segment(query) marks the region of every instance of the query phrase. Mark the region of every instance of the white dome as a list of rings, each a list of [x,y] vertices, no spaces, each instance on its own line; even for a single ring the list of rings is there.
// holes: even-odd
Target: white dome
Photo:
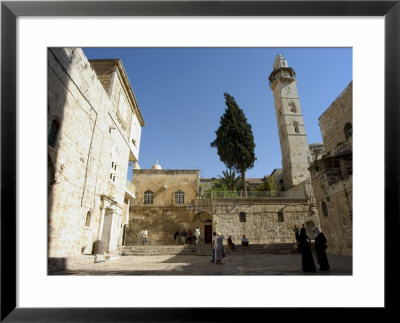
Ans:
[[[161,170],[162,169],[161,165],[158,164],[158,160],[157,159],[156,164],[155,163],[152,167],[152,169],[157,170]]]
[[[275,59],[274,63],[273,64],[273,69],[276,70],[277,70],[283,67],[288,67],[288,63],[287,62],[281,54],[278,54]]]

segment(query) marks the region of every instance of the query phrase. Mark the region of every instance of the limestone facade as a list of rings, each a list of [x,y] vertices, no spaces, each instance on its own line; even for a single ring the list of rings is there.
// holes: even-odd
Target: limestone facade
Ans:
[[[135,196],[127,188],[126,177],[129,161],[138,161],[141,129],[144,124],[140,111],[120,60],[97,61],[93,65],[79,48],[48,48],[48,253],[49,257],[64,258],[91,254],[94,241],[101,239],[105,243],[106,251],[113,252],[121,241],[122,228],[127,219],[125,215],[127,201]]]
[[[131,206],[129,227],[127,235],[126,245],[141,244],[141,238],[140,232],[146,227],[149,233],[148,239],[150,244],[174,244],[173,235],[176,230],[190,229],[194,232],[195,227],[193,203],[199,194],[199,170],[174,170],[152,169],[133,169],[132,182],[136,190],[136,199]]]
[[[325,149],[325,154],[319,159],[314,161],[310,167],[310,170],[315,197],[317,202],[320,215],[321,228],[326,236],[328,241],[330,252],[345,254],[352,254],[352,225],[353,221],[352,208],[352,81],[339,96],[321,116],[319,121]]]
[[[313,237],[311,229],[314,225],[319,225],[318,215],[307,197],[297,198],[205,198],[200,195],[199,188],[199,170],[142,170],[134,170],[132,181],[136,189],[136,197],[135,204],[131,206],[129,229],[126,241],[127,245],[137,245],[142,244],[141,233],[145,226],[149,233],[149,244],[166,245],[175,243],[173,237],[174,232],[191,229],[193,233],[196,227],[200,227],[201,237],[201,243],[211,243],[212,232],[220,231],[227,238],[231,234],[234,242],[239,244],[243,233],[255,244],[294,243],[295,239],[293,231],[294,226],[305,225],[311,238]],[[184,200],[182,204],[177,203],[176,196],[177,191],[184,191]]]
[[[319,217],[310,206],[310,201],[306,199],[286,198],[214,198],[210,199],[199,199],[195,200],[195,213],[208,214],[212,215],[212,231],[215,232],[221,232],[226,238],[231,234],[234,244],[240,244],[244,233],[251,243],[256,244],[295,243],[295,236],[293,230],[295,225],[299,227],[304,224],[310,237],[313,238],[311,228],[315,225],[319,225]]]

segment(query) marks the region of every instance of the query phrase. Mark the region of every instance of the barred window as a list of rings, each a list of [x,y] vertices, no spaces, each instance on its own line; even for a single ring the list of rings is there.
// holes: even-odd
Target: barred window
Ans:
[[[179,190],[175,192],[175,204],[184,204],[184,192],[180,190]]]
[[[239,218],[240,222],[246,222],[246,213],[244,212],[240,212],[239,214]]]
[[[144,204],[153,204],[153,197],[154,195],[152,191],[146,191],[144,194]]]
[[[284,222],[284,217],[283,212],[278,212],[277,214],[278,218],[278,222]]]
[[[48,145],[54,148],[55,148],[57,143],[59,132],[60,126],[58,122],[59,121],[53,120],[51,124],[50,129],[48,135]]]

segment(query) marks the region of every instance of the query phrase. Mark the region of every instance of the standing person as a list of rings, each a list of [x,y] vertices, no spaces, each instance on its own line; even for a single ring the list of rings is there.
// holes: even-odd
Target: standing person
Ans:
[[[145,226],[142,233],[143,245],[147,244],[148,238],[148,232],[146,227]]]
[[[178,229],[177,229],[174,234],[174,239],[177,245],[179,242],[179,233]]]
[[[316,272],[316,268],[314,262],[311,249],[311,242],[309,238],[306,233],[306,228],[302,227],[299,235],[296,231],[296,241],[298,238],[299,248],[299,249],[302,255],[302,268],[303,272]]]
[[[185,229],[182,229],[181,236],[181,241],[183,245],[185,245],[185,241],[187,233],[186,233]]]
[[[215,250],[216,236],[216,232],[213,232],[212,241],[212,260],[209,262],[215,262]]]
[[[219,232],[218,231],[217,236],[215,242],[215,263],[218,264],[222,264],[222,260],[224,252],[224,248],[223,243],[224,236]]]
[[[318,227],[314,226],[312,230],[314,232],[315,238],[315,246],[318,262],[320,267],[319,270],[326,271],[330,270],[328,259],[326,254],[327,244],[327,240],[324,234],[320,231]]]
[[[199,245],[200,235],[200,227],[199,227],[197,229],[196,227],[195,233],[196,239],[196,243],[197,247]]]
[[[228,245],[229,249],[233,251],[234,253],[235,249],[235,245],[232,241],[231,235],[230,235],[227,240]]]
[[[241,241],[242,245],[242,246],[246,246],[247,247],[249,243],[249,242],[245,235],[244,234]]]
[[[192,240],[193,234],[191,230],[192,229],[188,229],[187,238],[188,242],[191,246],[192,243]]]

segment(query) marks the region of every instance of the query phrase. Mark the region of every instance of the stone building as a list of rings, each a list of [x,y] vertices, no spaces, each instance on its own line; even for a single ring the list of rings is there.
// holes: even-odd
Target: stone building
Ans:
[[[149,232],[148,241],[149,244],[174,244],[173,234],[176,230],[189,229],[194,230],[200,223],[196,221],[193,207],[194,199],[198,198],[199,192],[199,170],[163,170],[161,166],[157,163],[150,169],[133,169],[132,182],[135,187],[136,199],[131,207],[129,229],[126,242],[127,245],[141,244],[141,232],[145,226]]]
[[[129,161],[137,162],[139,155],[139,148],[141,132],[144,122],[129,81],[122,64],[121,60],[115,59],[89,61],[80,48],[48,48],[48,245],[49,267],[81,261],[93,261],[93,257],[83,256],[92,254],[94,241],[102,241],[106,252],[112,252],[122,243],[124,226],[129,218],[128,208],[129,201],[135,198],[133,187],[128,184],[126,178]]]
[[[329,246],[330,252],[345,254],[352,254],[352,144],[352,81],[346,88],[319,118],[319,122],[325,150],[324,154],[321,159],[316,160],[311,164],[310,169],[315,196],[321,216],[320,217],[321,226],[329,242]]]
[[[246,198],[213,196],[209,197],[201,197],[199,190],[200,179],[198,170],[163,170],[158,163],[150,169],[137,169],[133,171],[132,182],[136,190],[136,199],[131,208],[129,230],[127,237],[127,245],[141,245],[141,232],[145,226],[149,232],[149,244],[166,245],[174,243],[173,234],[176,230],[200,228],[202,243],[211,243],[212,232],[221,231],[226,237],[231,235],[234,243],[239,244],[243,233],[255,244],[294,243],[293,227],[304,223],[307,229],[311,232],[311,228],[319,222],[318,215],[314,212],[304,191],[278,192],[273,196],[251,197]]]

